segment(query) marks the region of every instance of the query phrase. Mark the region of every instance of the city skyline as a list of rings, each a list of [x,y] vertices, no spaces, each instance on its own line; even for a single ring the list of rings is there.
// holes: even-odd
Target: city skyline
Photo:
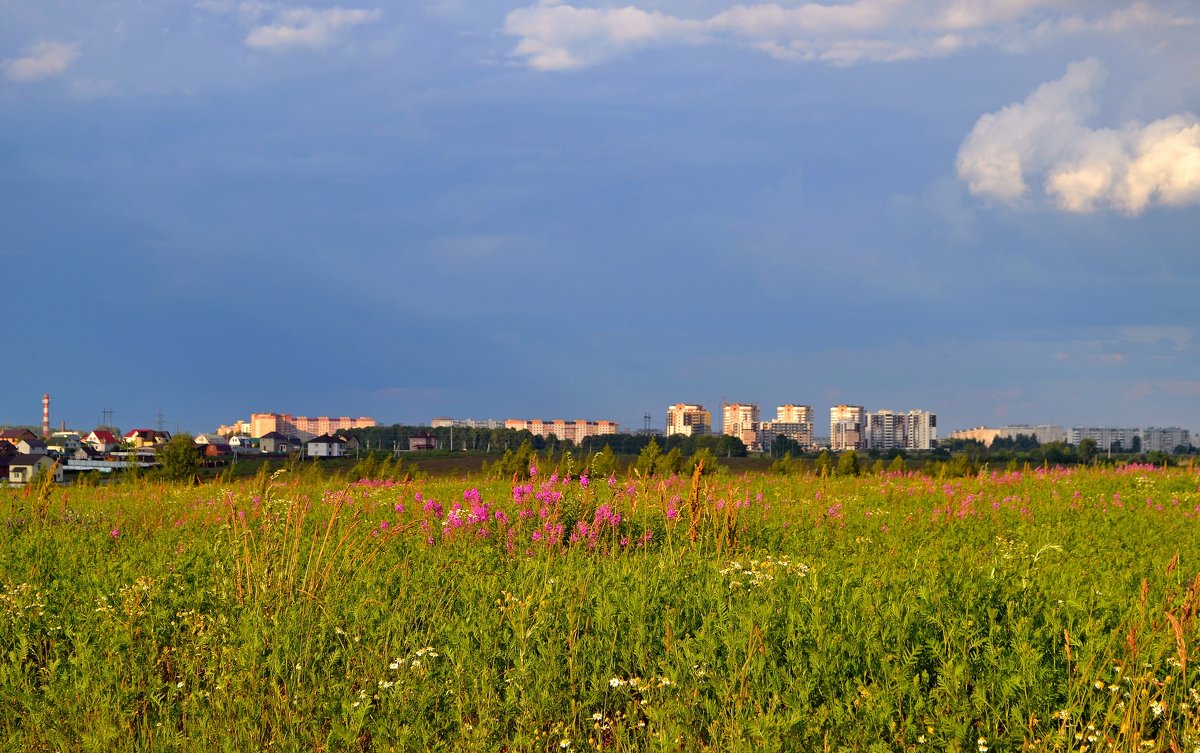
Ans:
[[[296,414],[297,421],[318,423],[324,429],[338,421],[349,421],[346,426],[365,425],[449,426],[458,422],[474,422],[485,428],[500,428],[508,424],[553,422],[587,422],[618,425],[621,433],[636,433],[644,427],[646,414],[651,416],[651,429],[664,433],[668,430],[668,411],[673,408],[697,409],[708,414],[707,433],[726,433],[724,419],[727,408],[744,408],[749,422],[766,425],[783,422],[803,412],[809,413],[813,438],[832,439],[833,412],[840,407],[861,410],[859,441],[866,441],[869,417],[880,412],[900,415],[927,412],[934,414],[940,425],[938,439],[950,439],[952,434],[967,436],[978,430],[1009,428],[1043,429],[1056,427],[1067,430],[1077,427],[1110,427],[1115,429],[1182,428],[1194,434],[1200,433],[1185,424],[1177,423],[1094,421],[994,421],[972,425],[948,425],[937,410],[929,407],[895,409],[897,405],[796,403],[755,401],[718,403],[718,411],[707,408],[707,403],[677,403],[668,405],[660,416],[644,411],[637,420],[621,421],[601,416],[568,411],[563,415],[571,418],[551,418],[548,412],[534,413],[541,418],[497,418],[491,414],[472,417],[460,416],[427,416],[410,421],[360,416],[352,419],[347,416],[310,418]],[[248,428],[261,417],[282,417],[291,420],[292,414],[248,412],[252,419],[238,419],[228,425],[221,423],[225,418],[214,419],[211,426],[204,424],[194,428],[170,421],[166,413],[144,422],[122,423],[114,410],[112,424],[125,430],[133,428],[158,428],[198,435],[231,430],[242,424]],[[95,422],[76,422],[58,416],[50,409],[50,431],[58,431],[65,421],[67,429],[86,432],[104,425],[103,413]],[[15,421],[0,415],[0,426],[24,426],[38,429],[42,424],[36,421]],[[751,408],[757,419],[749,419]],[[43,404],[39,396],[39,412]]]
[[[350,0],[192,0],[164,3],[9,0],[0,34],[0,248],[9,320],[0,388],[0,422],[38,425],[42,393],[54,396],[53,421],[93,427],[107,408],[124,425],[199,431],[259,409],[417,424],[439,415],[599,417],[635,428],[681,398],[710,405],[751,396],[761,404],[926,406],[947,430],[999,423],[1200,427],[1200,167],[1200,10],[1190,0],[1034,0],[999,4],[955,0],[478,0],[431,0],[387,6]]]

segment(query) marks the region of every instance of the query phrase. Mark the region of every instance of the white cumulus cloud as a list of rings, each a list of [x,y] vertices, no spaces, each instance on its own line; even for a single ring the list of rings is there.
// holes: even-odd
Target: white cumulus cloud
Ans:
[[[548,3],[534,7],[517,9],[507,15],[506,32],[521,37],[514,54],[525,59],[530,67],[541,70],[566,70],[602,62],[619,50],[636,48],[671,38],[699,37],[704,32],[701,23],[629,7],[610,9],[577,8],[572,6]]]
[[[1176,206],[1200,203],[1200,119],[1191,113],[1175,114],[1150,123],[1130,122],[1116,128],[1093,128],[1087,123],[1097,112],[1094,94],[1104,81],[1104,68],[1094,58],[1071,64],[1062,78],[1040,86],[1024,101],[980,117],[958,151],[957,171],[974,195],[1013,205],[1032,198],[1045,198],[1066,212],[1089,213],[1102,209],[1114,209],[1128,215],[1137,215],[1153,204]]]
[[[382,14],[378,9],[350,9],[339,7],[325,9],[303,7],[284,9],[275,14],[270,22],[253,28],[245,38],[246,45],[253,48],[275,51],[286,51],[299,48],[318,49],[326,47],[338,39],[341,33],[351,28],[378,20]],[[259,11],[263,7],[254,3],[254,10]]]
[[[80,55],[78,45],[54,41],[42,41],[29,48],[23,57],[0,61],[0,67],[8,79],[18,82],[30,82],[62,75]]]
[[[780,59],[843,65],[943,56],[987,44],[1011,49],[1057,35],[1077,33],[1119,34],[1135,27],[1164,29],[1195,23],[1195,19],[1156,9],[1144,0],[1109,10],[1066,0],[853,0],[849,2],[739,3],[706,18],[687,18],[630,6],[582,7],[558,0],[542,0],[536,4],[511,11],[506,17],[505,32],[519,39],[512,54],[535,70],[564,70],[593,65],[645,47],[690,44],[724,43],[752,47]],[[1072,12],[1069,8],[1080,6],[1089,10]]]

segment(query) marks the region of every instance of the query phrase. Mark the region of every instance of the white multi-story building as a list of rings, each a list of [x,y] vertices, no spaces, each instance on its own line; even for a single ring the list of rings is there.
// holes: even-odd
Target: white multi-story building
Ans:
[[[1129,427],[1071,427],[1070,432],[1070,444],[1078,446],[1085,439],[1091,439],[1095,441],[1099,450],[1105,452],[1114,450],[1128,452],[1132,450],[1134,445],[1134,438],[1138,439],[1140,445],[1141,433],[1140,429]]]
[[[775,437],[782,435],[806,448],[813,446],[812,406],[789,404],[777,407],[775,421],[763,422],[760,426],[760,437],[764,450],[769,450],[772,442]]]
[[[813,410],[811,406],[807,405],[788,404],[777,407],[775,422],[789,424],[808,424],[811,426],[813,419]]]
[[[880,410],[866,413],[865,447],[869,449],[887,450],[906,447],[907,417],[905,413],[888,410]]]
[[[430,424],[432,428],[459,428],[482,429],[496,429],[504,427],[504,422],[494,419],[458,419],[447,417],[434,417]]]
[[[762,443],[760,435],[760,421],[759,406],[755,404],[725,403],[723,409],[722,433],[726,435],[737,437],[744,443],[749,450],[757,452],[762,450]]]
[[[906,417],[906,449],[921,450],[931,450],[937,442],[937,416],[933,412],[918,410],[909,410]]]
[[[712,416],[710,411],[706,410],[703,405],[678,403],[667,407],[665,435],[681,434],[686,436],[701,435],[711,433]]]
[[[1146,452],[1155,452],[1174,453],[1177,447],[1187,448],[1192,444],[1189,430],[1176,427],[1163,428],[1149,427],[1142,431],[1142,442],[1141,451]]]
[[[951,439],[969,439],[981,442],[986,446],[990,446],[997,438],[1014,439],[1019,435],[1030,436],[1036,439],[1039,444],[1048,444],[1054,442],[1068,442],[1068,431],[1061,426],[1051,425],[1009,425],[995,428],[987,427],[981,427],[953,432],[950,436]]]
[[[913,410],[905,412],[885,410],[866,413],[865,446],[870,449],[887,450],[893,449],[924,450],[932,449],[937,438],[937,415],[927,411]]]
[[[832,406],[830,413],[830,448],[835,451],[850,449],[861,449],[865,447],[865,410],[862,406],[848,405],[842,405]]]

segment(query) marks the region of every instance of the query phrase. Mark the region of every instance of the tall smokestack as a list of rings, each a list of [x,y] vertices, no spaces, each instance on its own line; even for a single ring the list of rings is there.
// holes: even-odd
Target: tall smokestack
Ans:
[[[50,434],[49,409],[50,401],[50,396],[48,393],[43,395],[43,400],[42,433],[43,439],[49,438]]]

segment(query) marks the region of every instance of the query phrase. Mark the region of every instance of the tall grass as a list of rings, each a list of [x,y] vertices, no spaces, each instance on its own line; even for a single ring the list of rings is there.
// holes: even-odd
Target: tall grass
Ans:
[[[0,748],[16,750],[914,750],[1195,751],[1200,745],[1200,695],[1195,663],[1200,598],[1199,481],[1192,471],[1131,466],[1113,470],[1008,472],[946,481],[901,472],[854,479],[768,476],[602,479],[544,477],[514,483],[374,480],[330,482],[295,472],[197,488],[139,482],[121,486],[4,493],[0,505]]]

